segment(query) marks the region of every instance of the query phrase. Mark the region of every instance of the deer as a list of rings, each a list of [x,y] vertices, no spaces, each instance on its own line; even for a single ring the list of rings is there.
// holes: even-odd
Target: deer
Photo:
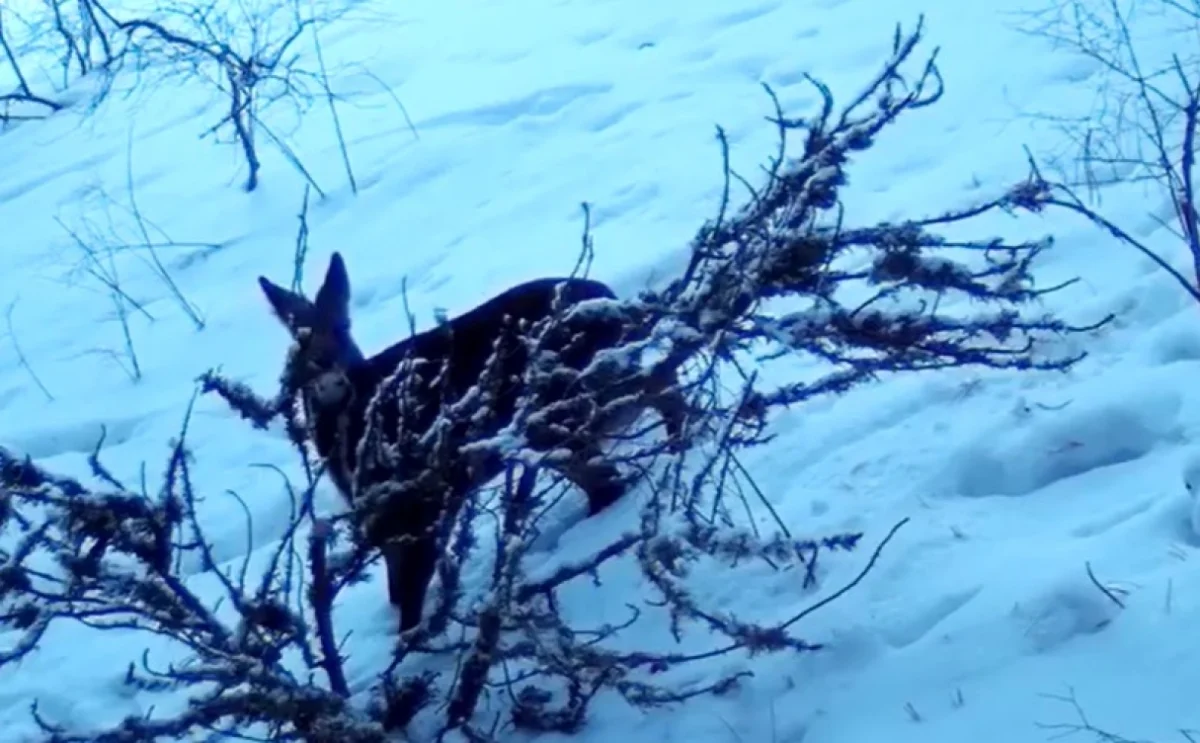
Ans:
[[[565,309],[588,300],[616,300],[614,290],[600,281],[576,277],[538,278],[518,284],[428,331],[417,332],[371,356],[365,356],[351,334],[351,285],[344,258],[334,251],[321,284],[312,301],[261,276],[257,280],[274,314],[292,336],[290,384],[300,402],[308,435],[333,484],[353,512],[370,485],[413,476],[413,472],[391,470],[425,466],[420,463],[379,467],[377,458],[368,463],[364,443],[370,416],[379,412],[385,386],[410,381],[420,404],[403,414],[403,429],[420,434],[431,427],[446,406],[459,400],[475,386],[489,364],[499,358],[501,386],[490,398],[491,420],[475,437],[492,435],[511,422],[523,388],[522,379],[531,361],[524,344],[511,342],[515,329],[565,314]],[[426,595],[441,555],[435,527],[447,508],[453,516],[467,499],[505,471],[506,464],[496,456],[451,465],[449,473],[440,473],[450,485],[437,496],[411,499],[383,514],[375,514],[365,532],[366,545],[383,553],[389,602],[399,611],[401,633],[421,625]],[[586,496],[588,517],[599,514],[625,495],[631,485],[604,455],[606,441],[629,427],[650,407],[664,422],[669,442],[681,441],[686,417],[686,403],[673,369],[658,385],[632,397],[639,402],[601,424],[601,435],[571,436],[561,433],[572,425],[528,430],[529,445],[540,450],[565,450],[569,454],[550,465]],[[618,346],[627,330],[618,319],[604,313],[574,313],[560,327],[555,348],[560,363],[580,372],[603,350]],[[377,436],[397,436],[399,411],[385,404],[384,424],[373,427]],[[593,391],[601,407],[630,392],[629,388]],[[550,389],[550,402],[573,393],[569,388]],[[455,434],[457,447],[470,443],[461,426]],[[503,357],[492,356],[503,345]]]

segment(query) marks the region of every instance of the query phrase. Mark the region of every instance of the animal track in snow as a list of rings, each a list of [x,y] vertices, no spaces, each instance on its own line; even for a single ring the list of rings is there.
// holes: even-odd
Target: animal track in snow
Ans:
[[[553,553],[558,545],[559,541],[566,532],[583,521],[587,517],[586,509],[582,503],[576,503],[572,501],[558,504],[540,518],[537,527],[537,535],[533,540],[530,547],[530,553]]]
[[[1047,82],[1052,83],[1062,83],[1076,85],[1088,82],[1092,76],[1104,70],[1102,63],[1087,57],[1073,57],[1069,62],[1059,65],[1050,71]]]
[[[418,123],[418,130],[449,126],[484,127],[502,127],[524,117],[545,117],[554,115],[580,99],[606,93],[612,89],[612,85],[605,83],[554,86],[539,90],[522,97],[478,107],[445,113]]]
[[[712,26],[723,29],[738,25],[768,15],[778,9],[782,3],[773,0],[770,2],[762,3],[714,17],[711,21]]]
[[[113,158],[115,150],[106,150],[86,158],[65,163],[49,170],[44,171],[33,177],[24,179],[0,192],[0,202],[10,201],[26,195],[36,189],[49,184],[59,179],[74,176],[79,172],[89,170],[95,167],[108,162]]]
[[[982,589],[981,584],[972,587],[948,593],[934,599],[925,606],[917,609],[906,609],[905,614],[894,621],[888,622],[880,632],[891,647],[902,648],[914,644],[925,636],[946,619],[968,604]]]
[[[1145,499],[1138,502],[1126,505],[1117,511],[1101,515],[1087,522],[1074,527],[1070,532],[1072,536],[1079,538],[1089,538],[1111,530],[1150,510],[1155,504],[1155,499]]]
[[[787,87],[799,84],[807,84],[808,80],[807,75],[809,71],[799,68],[795,68],[773,73],[772,78],[773,86],[777,88]],[[800,105],[794,107],[800,109],[806,108],[806,106]]]
[[[1200,331],[1191,312],[1186,312],[1165,321],[1152,330],[1146,352],[1150,360],[1160,365],[1166,365],[1178,362],[1200,360]]]
[[[1049,587],[1031,600],[1015,606],[1012,616],[1020,623],[1022,636],[1034,652],[1043,653],[1051,650],[1078,636],[1098,632],[1113,620],[1118,609],[1111,599],[1091,585],[1086,577],[1074,577]]]
[[[681,55],[681,60],[688,63],[700,63],[709,61],[717,54],[717,46],[713,44],[709,43],[694,47],[689,51]]]
[[[578,33],[573,37],[576,42],[582,46],[584,46],[602,41],[612,36],[614,30],[610,27],[596,27]]]
[[[118,446],[130,440],[143,419],[139,416],[129,418],[107,419],[103,423],[85,421],[73,425],[39,430],[28,430],[15,433],[8,437],[6,443],[35,460],[49,458],[71,453],[91,454],[103,437],[105,447]]]
[[[0,391],[0,410],[4,409],[10,403],[20,397],[24,389],[20,387],[11,387]]]
[[[1080,401],[1062,410],[1034,419],[1030,425],[1014,428],[1007,426],[984,432],[978,440],[961,450],[952,464],[952,485],[959,494],[967,496],[1007,495],[1027,495],[1059,481],[1105,467],[1135,460],[1147,454],[1162,442],[1176,440],[1181,432],[1178,419],[1181,401],[1178,394],[1156,389],[1141,388],[1134,394],[1113,394],[1102,400]]]
[[[592,120],[588,127],[592,131],[598,133],[618,124],[624,120],[630,115],[642,109],[643,103],[635,101],[616,105],[597,114]]]
[[[721,63],[720,68],[726,71],[732,72],[748,80],[755,81],[761,80],[766,69],[773,60],[767,56],[759,54],[745,54],[726,59]]]
[[[1190,541],[1194,543],[1200,539],[1200,455],[1193,451],[1184,463],[1182,475],[1183,486],[1189,497],[1188,516],[1190,529],[1187,535]]]
[[[592,213],[592,228],[598,227],[611,220],[620,218],[631,210],[648,203],[653,203],[659,195],[658,186],[652,183],[632,183],[623,187],[605,199]]]

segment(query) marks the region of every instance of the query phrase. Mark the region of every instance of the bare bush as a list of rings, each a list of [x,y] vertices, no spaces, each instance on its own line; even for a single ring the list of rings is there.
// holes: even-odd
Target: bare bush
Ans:
[[[36,93],[26,72],[26,66],[17,50],[22,38],[20,34],[14,34],[14,21],[26,26],[22,19],[5,6],[0,6],[0,49],[3,53],[5,62],[16,81],[15,89],[0,96],[0,103],[3,107],[0,111],[0,122],[7,123],[12,121],[37,118],[48,113],[52,113],[61,109],[62,104],[50,97]]]
[[[1095,93],[1089,110],[1073,114],[1042,112],[1037,117],[1053,124],[1068,144],[1067,149],[1044,155],[1048,168],[1057,174],[1047,206],[1081,215],[1113,235],[1118,241],[1141,252],[1172,277],[1191,296],[1200,302],[1200,216],[1196,209],[1196,133],[1200,118],[1200,52],[1195,43],[1200,30],[1200,5],[1184,0],[1139,0],[1130,4],[1115,0],[1057,0],[1026,17],[1021,27],[1028,33],[1050,41],[1060,50],[1091,62]],[[1103,203],[1104,190],[1117,184],[1142,185],[1149,205],[1148,216],[1173,234],[1191,254],[1191,276],[1182,273],[1119,218],[1108,215]]]
[[[781,139],[762,186],[754,186],[731,170],[723,134],[725,192],[716,217],[698,230],[687,269],[664,289],[629,299],[584,301],[516,331],[534,359],[522,381],[525,394],[498,434],[452,445],[496,415],[488,402],[500,364],[495,354],[473,389],[459,399],[442,401],[435,426],[407,435],[404,416],[421,402],[404,382],[418,359],[407,359],[372,403],[365,440],[350,512],[317,521],[309,500],[323,466],[310,456],[307,422],[296,407],[298,369],[286,368],[279,393],[268,400],[213,373],[202,378],[202,389],[223,396],[254,427],[264,429],[280,418],[304,465],[293,523],[260,577],[206,561],[236,612],[225,621],[171,569],[182,550],[206,551],[181,435],[157,497],[134,496],[97,465],[100,492],[57,478],[9,454],[0,459],[5,545],[0,571],[0,623],[23,632],[0,666],[32,651],[47,626],[60,618],[105,628],[134,627],[164,635],[193,657],[187,664],[130,670],[130,684],[187,694],[186,710],[129,720],[105,737],[43,725],[54,741],[159,740],[202,729],[282,739],[373,741],[407,727],[411,739],[436,739],[452,731],[470,740],[493,740],[509,729],[572,732],[584,725],[593,698],[615,694],[642,708],[678,703],[699,694],[731,692],[743,674],[735,672],[698,687],[675,688],[666,671],[733,653],[810,652],[821,648],[805,622],[862,581],[903,521],[886,531],[857,577],[778,623],[707,606],[690,578],[697,570],[754,560],[802,575],[805,588],[819,589],[818,558],[859,546],[863,533],[814,536],[792,532],[741,462],[742,452],[769,442],[774,411],[898,372],[970,366],[1024,371],[1069,369],[1081,356],[1058,350],[1057,338],[1101,326],[1074,327],[1037,310],[1040,298],[1062,287],[1037,287],[1033,264],[1051,241],[953,240],[938,233],[994,210],[1040,210],[1050,193],[1036,174],[994,200],[940,215],[863,227],[842,224],[839,196],[852,156],[876,146],[876,137],[900,115],[936,103],[942,84],[933,58],[908,71],[922,29],[897,34],[891,56],[861,94],[839,109],[829,89],[813,80],[824,105],[807,118],[770,117]],[[335,599],[376,558],[364,534],[407,498],[447,499],[447,475],[471,457],[500,458],[507,468],[501,484],[450,509],[438,524],[440,591],[419,627],[405,633],[366,700],[350,699],[337,643]],[[608,456],[639,485],[639,520],[586,559],[534,576],[525,566],[561,485],[545,475],[560,452],[538,449],[538,432],[550,426],[598,439],[609,421],[647,403],[678,372],[690,407],[684,439],[667,446],[651,435],[620,442]],[[562,593],[579,580],[600,580],[607,563],[630,559],[653,591],[621,624],[579,628],[562,608]],[[547,339],[577,313],[601,313],[624,323],[626,340],[575,371],[560,363]],[[678,639],[697,623],[717,640],[705,650],[630,648],[630,627],[658,613]],[[830,371],[816,380],[766,388],[748,365],[796,353],[821,359]],[[306,558],[293,559],[290,545],[307,532]],[[734,210],[732,190],[740,184],[750,196]],[[371,428],[398,417],[398,435]],[[474,565],[484,585],[464,578]],[[505,714],[484,714],[483,700]]]
[[[0,123],[42,118],[62,109],[74,101],[68,90],[85,77],[96,76],[98,84],[91,94],[93,104],[99,102],[109,92],[114,73],[123,66],[125,49],[112,38],[112,30],[102,22],[102,8],[96,0],[40,0],[21,13],[7,4],[0,8],[0,45],[6,66],[16,82],[15,90],[0,95]]]
[[[163,255],[164,251],[188,251],[184,258],[220,249],[220,244],[177,241],[143,212],[136,197],[130,165],[125,199],[118,199],[99,186],[80,194],[73,205],[82,211],[79,216],[57,216],[55,220],[68,239],[72,253],[76,256],[66,274],[68,285],[77,286],[83,278],[92,290],[98,289],[106,295],[121,336],[120,350],[102,346],[88,351],[117,363],[132,381],[139,382],[143,375],[135,343],[134,318],[155,322],[157,316],[149,310],[155,299],[147,299],[130,276],[130,262],[135,261],[150,274],[173,304],[188,320],[194,329],[203,330],[206,325],[202,312],[184,293]]]
[[[102,9],[94,0],[41,0],[46,14],[38,20],[49,27],[35,36],[41,39],[40,51],[55,54],[58,58],[58,77],[55,81],[55,89],[59,92],[65,91],[75,80],[85,77],[97,71],[103,71],[116,60],[109,30],[101,24],[99,14]]]
[[[130,18],[101,0],[44,0],[44,14],[23,20],[25,44],[15,47],[4,23],[12,13],[0,7],[0,49],[18,82],[18,90],[0,98],[0,121],[34,117],[59,110],[66,105],[64,91],[74,82],[97,71],[103,73],[102,84],[93,94],[93,105],[106,97],[117,72],[130,71],[141,86],[193,79],[218,92],[224,101],[224,113],[206,129],[206,135],[236,144],[248,169],[244,190],[253,191],[259,183],[261,138],[267,138],[320,195],[325,194],[287,141],[290,132],[273,130],[263,119],[271,109],[297,120],[321,99],[330,107],[350,186],[357,191],[336,108],[337,96],[332,91],[317,31],[344,16],[354,6],[354,0],[242,0],[233,4],[219,0],[173,0],[159,4],[151,14]],[[40,95],[31,84],[29,70],[43,75],[50,64],[59,72],[53,91]]]
[[[1156,743],[1147,739],[1133,739],[1096,725],[1077,697],[1074,689],[1068,688],[1064,694],[1041,694],[1044,699],[1070,709],[1072,719],[1068,721],[1048,723],[1039,722],[1036,726],[1053,738],[1063,738],[1069,736],[1080,737],[1101,743]],[[1180,728],[1178,732],[1181,743],[1194,743],[1200,735],[1200,731]]]
[[[253,0],[231,4],[213,1],[174,0],[160,8],[153,17],[123,19],[99,5],[105,20],[122,33],[145,65],[156,67],[159,74],[172,78],[198,79],[217,88],[227,100],[226,113],[207,130],[216,137],[228,132],[241,151],[248,169],[244,190],[252,191],[258,186],[261,165],[258,153],[260,132],[276,145],[319,194],[325,195],[282,136],[266,126],[261,115],[270,108],[288,106],[297,116],[310,109],[316,97],[328,89],[323,67],[317,73],[306,68],[304,55],[299,51],[307,31],[333,21],[348,12],[349,4],[322,0],[318,2]]]

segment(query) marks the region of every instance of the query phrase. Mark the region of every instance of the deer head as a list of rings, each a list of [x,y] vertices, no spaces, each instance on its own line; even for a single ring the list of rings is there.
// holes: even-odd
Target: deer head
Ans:
[[[287,329],[295,342],[288,367],[291,381],[296,387],[316,396],[318,400],[334,402],[345,393],[345,371],[363,362],[363,354],[352,338],[349,308],[351,290],[347,271],[341,255],[335,252],[331,258],[323,281],[312,302],[302,295],[279,286],[260,275],[258,281],[276,316]]]

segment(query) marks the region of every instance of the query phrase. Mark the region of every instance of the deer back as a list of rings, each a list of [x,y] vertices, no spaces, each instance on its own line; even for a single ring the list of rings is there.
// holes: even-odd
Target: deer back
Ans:
[[[555,295],[561,285],[563,307],[586,300],[616,298],[611,289],[597,281],[569,278],[543,278],[517,285],[435,328],[411,336],[344,370],[352,392],[347,403],[337,408],[308,406],[317,451],[328,463],[330,475],[347,498],[353,498],[353,482],[363,453],[358,450],[369,428],[386,438],[377,444],[391,444],[400,431],[417,436],[426,433],[446,403],[457,401],[479,382],[494,352],[499,357],[487,403],[492,407],[492,424],[474,435],[488,436],[510,421],[523,388],[522,376],[529,361],[528,349],[514,334],[521,320],[532,324],[553,314]],[[581,370],[599,350],[619,343],[623,329],[619,321],[600,316],[571,321],[552,331],[545,346],[559,354],[560,364]],[[495,467],[482,466],[479,473],[458,473],[456,486],[468,488]],[[393,464],[382,463],[384,470],[371,475],[367,480],[396,475]],[[466,436],[465,426],[460,426],[456,436]]]

